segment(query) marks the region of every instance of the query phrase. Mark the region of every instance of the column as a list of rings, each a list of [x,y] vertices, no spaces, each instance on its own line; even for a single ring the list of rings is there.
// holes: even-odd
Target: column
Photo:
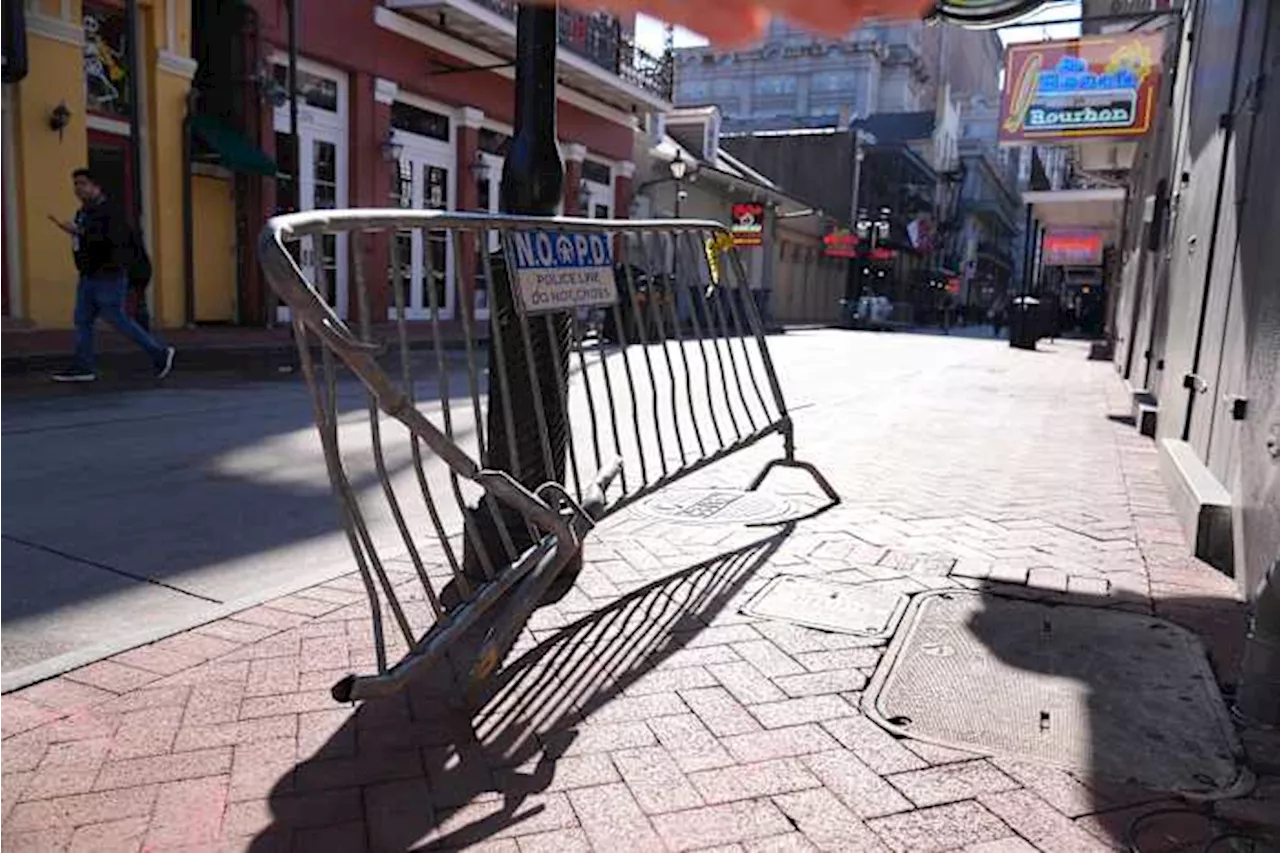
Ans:
[[[457,176],[455,182],[457,189],[456,209],[462,211],[475,211],[479,204],[477,181],[477,164],[480,153],[479,144],[479,132],[485,118],[483,111],[472,107],[463,107],[459,114],[456,155],[457,159]],[[476,242],[473,235],[464,233],[460,241],[462,257],[455,260],[459,287],[460,310],[474,310],[474,293],[476,277]],[[500,175],[490,175],[491,192],[497,192]]]
[[[72,328],[76,273],[68,237],[45,219],[50,213],[67,220],[73,216],[76,204],[70,192],[71,170],[87,163],[86,107],[83,56],[83,28],[68,5],[65,17],[51,17],[28,7],[27,22],[29,74],[20,84],[4,87],[5,109],[11,114],[14,133],[5,135],[4,148],[17,174],[4,173],[5,192],[18,191],[15,224],[25,276],[18,294],[25,317],[36,325],[52,328]],[[52,130],[50,123],[54,109],[62,103],[71,112],[62,131]]]
[[[571,143],[564,146],[565,173],[564,210],[566,216],[579,216],[588,215],[586,200],[581,190],[582,174],[582,164],[585,157],[586,149],[582,144]]]
[[[384,207],[388,206],[393,175],[397,174],[398,164],[389,162],[387,144],[391,130],[391,107],[398,94],[398,85],[393,81],[363,73],[354,76],[354,86],[351,123],[352,139],[350,158],[350,197],[352,207]],[[358,239],[361,252],[360,260],[369,297],[370,322],[374,324],[387,322],[394,299],[391,288],[390,271],[390,233],[382,231],[362,234]],[[354,301],[349,307],[349,315],[354,318],[361,317],[353,266],[350,292]]]
[[[633,185],[635,170],[635,163],[628,161],[624,161],[615,165],[613,170],[614,184],[614,219],[629,219],[633,192]],[[625,257],[625,242],[619,237],[615,237],[615,255],[620,262]]]
[[[617,164],[614,168],[615,197],[614,202],[614,217],[621,219],[630,218],[630,210],[633,194],[633,185],[636,165],[628,160]]]

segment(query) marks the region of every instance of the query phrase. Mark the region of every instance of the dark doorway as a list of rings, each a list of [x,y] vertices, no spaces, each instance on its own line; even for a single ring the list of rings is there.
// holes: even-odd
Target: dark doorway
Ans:
[[[88,134],[88,167],[96,176],[107,196],[114,203],[123,207],[132,223],[134,209],[132,194],[130,140],[126,137],[99,131],[90,130]]]

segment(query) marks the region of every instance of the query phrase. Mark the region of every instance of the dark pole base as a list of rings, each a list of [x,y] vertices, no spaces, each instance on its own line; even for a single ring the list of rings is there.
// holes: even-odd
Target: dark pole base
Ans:
[[[501,252],[492,257],[490,365],[489,406],[486,427],[487,467],[512,473],[530,491],[549,481],[564,483],[568,425],[557,388],[568,379],[571,325],[568,314],[528,318],[528,353],[509,274]],[[503,212],[527,215],[552,216],[563,195],[564,171],[556,140],[556,58],[559,14],[554,5],[520,6],[517,16],[516,98],[515,131],[502,173],[500,201]],[[471,514],[471,520],[497,570],[507,562],[501,536],[488,510]],[[503,512],[501,521],[518,553],[533,544],[523,519],[514,513]],[[538,408],[531,373],[537,377],[551,452],[552,469],[547,471],[537,419]],[[468,578],[483,578],[480,558],[469,541],[464,562]],[[514,435],[509,435],[502,382],[505,375]]]

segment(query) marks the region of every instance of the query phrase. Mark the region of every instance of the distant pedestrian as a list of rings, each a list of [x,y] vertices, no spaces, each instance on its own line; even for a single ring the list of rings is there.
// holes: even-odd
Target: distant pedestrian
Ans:
[[[173,366],[175,349],[159,342],[126,315],[124,309],[131,274],[136,261],[134,247],[138,243],[122,211],[104,193],[99,182],[89,169],[81,168],[73,172],[74,192],[81,205],[73,221],[62,221],[51,215],[50,219],[72,237],[73,252],[79,275],[75,307],[76,343],[73,363],[69,369],[52,375],[56,382],[88,382],[96,379],[94,328],[96,319],[101,316],[149,355],[159,378],[167,377]]]
[[[992,334],[994,338],[999,338],[1005,322],[1005,308],[1002,302],[998,301],[992,305],[988,311],[988,318],[992,328]]]

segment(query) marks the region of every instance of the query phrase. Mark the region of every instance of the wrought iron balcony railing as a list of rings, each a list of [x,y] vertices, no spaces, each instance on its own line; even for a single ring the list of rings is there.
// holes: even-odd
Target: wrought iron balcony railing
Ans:
[[[561,8],[559,12],[559,44],[627,82],[668,102],[672,97],[673,71],[671,56],[656,57],[639,47],[632,36],[624,32],[619,19],[604,13],[593,13]],[[517,3],[512,0],[475,0],[478,4],[512,20],[516,17]]]

